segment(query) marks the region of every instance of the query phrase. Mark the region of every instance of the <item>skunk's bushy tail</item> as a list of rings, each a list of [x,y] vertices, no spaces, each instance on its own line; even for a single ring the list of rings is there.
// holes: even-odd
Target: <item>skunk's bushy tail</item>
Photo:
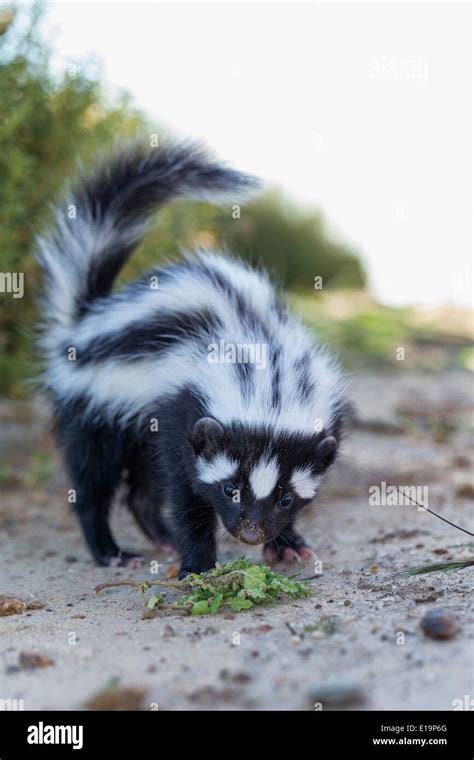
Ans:
[[[254,192],[260,185],[255,178],[216,163],[199,143],[186,142],[151,148],[140,141],[118,147],[97,169],[88,175],[84,174],[74,186],[65,202],[56,208],[52,233],[39,239],[38,258],[44,274],[46,289],[45,296],[47,319],[69,325],[79,318],[93,300],[108,294],[118,273],[140,240],[158,207],[175,197],[187,197],[218,202],[228,200],[235,202]]]

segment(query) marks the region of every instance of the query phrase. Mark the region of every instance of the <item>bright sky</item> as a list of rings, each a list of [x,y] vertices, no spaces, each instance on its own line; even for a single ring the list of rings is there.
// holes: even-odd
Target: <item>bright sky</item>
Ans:
[[[179,2],[79,2],[49,3],[44,28],[57,53],[54,64],[60,66],[93,53],[100,60],[107,87],[128,89],[139,106],[177,134],[201,137],[224,159],[281,186],[290,198],[323,209],[335,233],[360,251],[368,269],[372,288],[379,299],[391,304],[471,304],[472,198],[472,79],[471,64],[472,32],[470,3],[413,3]]]

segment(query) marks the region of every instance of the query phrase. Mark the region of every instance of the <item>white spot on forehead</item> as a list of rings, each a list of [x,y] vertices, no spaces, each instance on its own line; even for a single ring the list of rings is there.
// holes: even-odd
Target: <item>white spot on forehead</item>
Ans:
[[[279,471],[276,457],[269,459],[264,456],[252,470],[250,474],[249,480],[253,493],[257,499],[261,499],[267,497],[273,490],[277,484],[279,476]]]
[[[308,466],[304,468],[298,468],[294,470],[291,478],[290,483],[294,490],[301,498],[308,499],[314,496],[321,481],[321,478],[312,474],[311,467]]]
[[[202,457],[198,457],[197,462],[197,476],[200,481],[206,483],[213,483],[232,478],[238,467],[238,462],[234,460],[224,453],[219,453],[209,461]]]

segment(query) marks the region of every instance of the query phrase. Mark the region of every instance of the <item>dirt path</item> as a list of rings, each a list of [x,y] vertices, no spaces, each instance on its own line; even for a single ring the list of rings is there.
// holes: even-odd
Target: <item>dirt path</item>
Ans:
[[[114,589],[94,597],[91,590],[100,582],[126,577],[147,578],[148,568],[133,571],[97,568],[91,563],[65,499],[67,484],[58,467],[43,488],[34,483],[35,475],[25,464],[33,450],[50,449],[42,418],[18,420],[20,410],[6,404],[1,407],[4,453],[11,466],[9,479],[21,482],[4,486],[0,514],[0,593],[44,602],[45,608],[0,618],[0,699],[23,699],[25,709],[66,709],[80,707],[108,685],[108,699],[129,699],[146,709],[314,709],[315,702],[328,709],[334,699],[353,709],[453,709],[453,701],[474,697],[474,626],[473,571],[393,579],[393,572],[415,565],[474,555],[474,547],[465,535],[412,506],[370,506],[368,488],[377,481],[364,468],[364,464],[397,484],[428,486],[430,507],[473,530],[472,441],[472,379],[467,373],[453,372],[440,375],[368,375],[353,384],[356,419],[342,456],[312,513],[303,520],[324,572],[314,583],[314,598],[243,613],[194,618],[169,615],[143,620],[144,600],[134,589]],[[447,641],[430,640],[419,627],[425,612],[443,607],[458,618],[460,631]],[[114,524],[123,544],[148,549],[124,510],[118,508]],[[49,656],[54,664],[31,671],[19,666],[19,653],[33,650]],[[222,561],[242,553],[241,547],[230,540],[221,550]],[[176,558],[157,554],[148,546],[149,559],[158,558],[164,571]],[[121,693],[120,687],[138,687],[137,693]],[[317,626],[314,632],[304,631],[305,626]]]

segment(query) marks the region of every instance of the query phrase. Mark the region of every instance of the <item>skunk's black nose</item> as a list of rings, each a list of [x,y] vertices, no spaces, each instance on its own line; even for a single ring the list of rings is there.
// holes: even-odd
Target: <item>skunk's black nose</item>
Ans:
[[[256,526],[249,526],[245,525],[247,526],[243,526],[239,532],[239,539],[245,543],[253,545],[261,543],[265,540],[264,538],[263,531]]]

